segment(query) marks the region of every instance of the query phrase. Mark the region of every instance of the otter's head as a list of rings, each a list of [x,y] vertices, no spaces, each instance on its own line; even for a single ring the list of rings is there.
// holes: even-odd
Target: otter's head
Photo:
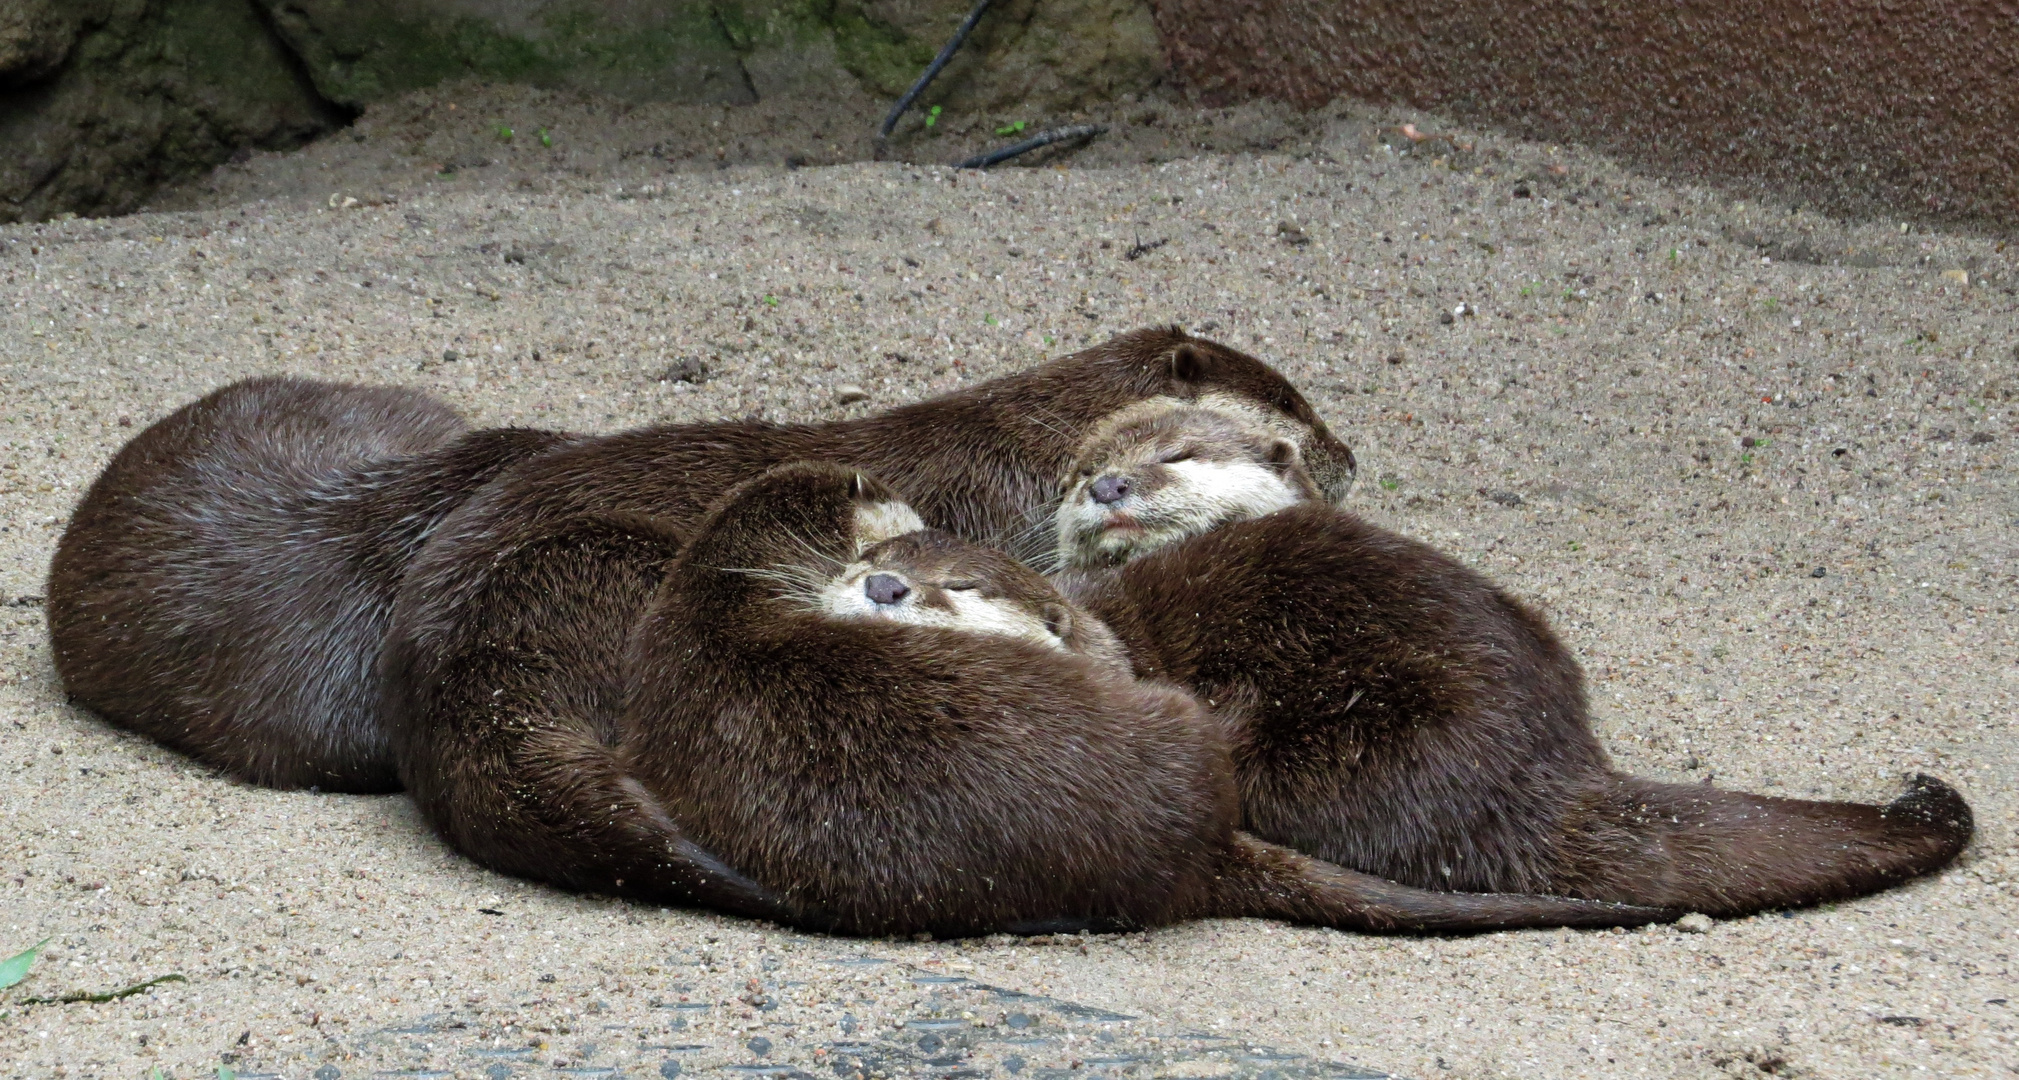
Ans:
[[[1112,415],[1082,445],[1066,483],[1066,493],[1055,517],[1058,559],[1066,567],[1112,566],[1230,523],[1255,518],[1302,502],[1322,500],[1327,496],[1305,466],[1297,443],[1242,414],[1154,400]]]
[[[835,618],[884,620],[907,625],[937,627],[969,633],[1016,638],[1064,651],[1079,653],[1111,666],[1127,667],[1119,642],[1105,625],[1066,600],[1041,576],[1006,555],[936,530],[918,530],[872,544],[831,579],[818,596],[821,613]]]
[[[822,463],[794,463],[774,468],[727,494],[690,544],[685,563],[712,569],[720,603],[735,603],[736,596],[773,601],[823,618],[880,621],[1020,639],[1082,655],[1124,671],[1129,669],[1120,644],[1105,624],[1071,604],[1041,576],[1002,553],[923,526],[918,514],[885,483],[858,470]]]
[[[1328,501],[1343,502],[1354,483],[1356,464],[1351,450],[1329,431],[1324,422],[1292,383],[1262,360],[1225,345],[1189,335],[1174,327],[1134,331],[1054,364],[1069,388],[1076,365],[1099,364],[1138,373],[1133,388],[1146,401],[1172,400],[1231,416],[1257,429],[1272,432],[1296,445],[1306,470]]]

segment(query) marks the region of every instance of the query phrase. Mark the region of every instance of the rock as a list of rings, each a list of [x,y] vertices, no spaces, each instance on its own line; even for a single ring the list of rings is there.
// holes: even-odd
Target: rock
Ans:
[[[1825,567],[1820,565],[1813,568],[1810,573],[1810,577],[1819,579],[1827,576],[1827,571]]]
[[[676,382],[698,384],[705,382],[708,375],[707,365],[696,357],[682,357],[662,370],[657,377],[658,382]]]
[[[1708,916],[1694,912],[1685,915],[1675,923],[1677,929],[1686,933],[1700,934],[1709,932],[1715,923]]]
[[[334,1064],[325,1064],[313,1071],[313,1080],[341,1080],[342,1073]]]
[[[1509,491],[1494,491],[1487,494],[1488,499],[1500,505],[1510,508],[1520,506],[1524,500],[1520,494]]]
[[[32,0],[0,5],[0,63],[8,64],[0,83],[35,81],[0,102],[0,139],[13,150],[0,165],[0,222],[44,219],[66,212],[90,215],[122,214],[138,207],[161,184],[200,175],[245,146],[286,149],[347,122],[348,114],[320,96],[298,70],[293,56],[244,0],[167,0],[122,6],[117,18],[107,0]],[[65,14],[50,22],[43,5],[51,3]]]
[[[847,405],[868,400],[871,396],[867,390],[853,384],[840,386],[837,391],[837,400],[840,404]]]
[[[110,7],[104,0],[94,3],[89,0],[12,0],[0,8],[0,86],[16,86],[31,83],[50,75],[69,57],[87,17],[102,22]]]
[[[676,1080],[682,1074],[682,1065],[676,1060],[668,1059],[661,1063],[658,1070],[660,1076],[665,1080]]]
[[[1308,234],[1300,227],[1294,223],[1287,221],[1280,221],[1276,227],[1276,233],[1285,243],[1295,246],[1307,245],[1310,241]]]
[[[746,1048],[755,1056],[762,1057],[768,1054],[772,1048],[772,1042],[764,1036],[757,1036],[750,1039]]]

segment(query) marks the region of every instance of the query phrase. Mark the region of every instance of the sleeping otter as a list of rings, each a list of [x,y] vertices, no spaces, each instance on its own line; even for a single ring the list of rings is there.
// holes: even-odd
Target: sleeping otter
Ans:
[[[462,518],[461,540],[434,565],[481,583],[495,554],[483,529],[518,538],[517,518],[549,525],[632,513],[687,526],[726,488],[786,459],[846,460],[875,470],[916,492],[928,520],[963,535],[1038,552],[1047,549],[1055,480],[1088,423],[1150,396],[1210,402],[1292,439],[1326,493],[1341,498],[1352,483],[1353,458],[1288,382],[1259,360],[1172,329],[1140,331],[1027,371],[865,419],[802,426],[752,422],[658,426],[588,441],[529,431],[470,432],[446,407],[416,392],[261,378],[224,388],[147,429],[117,456],[76,509],[52,567],[48,606],[60,672],[73,695],[114,722],[148,734],[253,783],[376,792],[398,786],[389,742],[375,713],[373,675],[394,594],[415,552],[447,513],[490,479],[543,450],[562,450],[515,471],[515,484],[489,489],[482,513]],[[480,639],[490,628],[464,623]]]
[[[1296,463],[1270,435],[1194,410],[1165,410],[1091,438],[1057,517],[1061,561],[1075,568],[1055,580],[1121,636],[1139,673],[1172,680],[1217,706],[1229,724],[1242,793],[1243,827],[1259,836],[1339,864],[1426,888],[1561,894],[1732,915],[1859,896],[1946,865],[1970,839],[1973,817],[1958,792],[1921,775],[1889,806],[1802,801],[1643,780],[1617,773],[1591,731],[1581,671],[1540,615],[1442,554],[1311,499]],[[1298,505],[1230,523],[1227,506],[1276,507],[1285,489],[1307,493]],[[1172,459],[1216,462],[1214,473],[1182,470]],[[1225,490],[1240,477],[1254,489],[1240,498]],[[1197,524],[1144,530],[1133,521]],[[1132,561],[1107,571],[1117,552]]]
[[[190,404],[144,430],[115,456],[75,509],[51,562],[47,606],[55,665],[71,697],[109,719],[253,783],[377,792],[397,787],[370,677],[400,574],[440,517],[505,465],[564,441],[559,435],[512,429],[471,432],[445,404],[412,390],[262,378],[236,383]]]
[[[1131,678],[1098,655],[1109,640],[1037,575],[1005,556],[934,531],[889,532],[913,524],[894,490],[849,467],[802,463],[779,467],[731,491],[698,527],[631,637],[623,666],[626,694],[617,736],[619,761],[691,839],[783,901],[797,925],[855,934],[960,934],[1155,925],[1200,916],[1267,916],[1363,930],[1483,930],[1517,926],[1638,924],[1664,916],[1659,911],[1542,897],[1478,896],[1408,889],[1321,863],[1235,832],[1237,799],[1224,743],[1190,696]]]

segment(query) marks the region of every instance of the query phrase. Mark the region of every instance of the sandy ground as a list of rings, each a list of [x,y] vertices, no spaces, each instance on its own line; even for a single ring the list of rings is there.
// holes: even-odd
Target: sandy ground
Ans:
[[[288,1077],[789,1074],[1411,1075],[1415,1077],[1990,1077],[2019,1073],[2013,954],[2019,950],[2019,655],[2013,610],[2019,559],[2016,254],[1994,240],[1841,222],[1633,176],[1581,153],[1468,132],[1415,145],[1392,125],[1445,132],[1435,117],[1338,108],[1304,122],[1262,110],[1203,115],[1156,103],[1117,113],[1130,128],[1070,162],[980,176],[894,163],[784,168],[780,153],[833,115],[610,111],[535,95],[462,89],[369,115],[361,132],[287,156],[260,156],[160,202],[183,210],[0,230],[0,953],[54,938],[30,980],[0,996],[0,1077],[206,1077],[219,1067]],[[718,917],[560,894],[472,869],[425,832],[404,799],[279,793],[233,784],[66,705],[49,663],[38,594],[64,514],[123,438],[225,380],[263,372],[416,384],[448,397],[476,421],[606,430],[661,420],[830,417],[912,400],[1145,324],[1173,321],[1260,353],[1297,381],[1364,463],[1357,510],[1453,551],[1545,607],[1589,669],[1601,735],[1629,770],[1789,795],[1884,800],[1913,769],[1951,779],[1978,810],[1979,839],[1942,875],[1854,903],[1722,923],[1707,932],[1511,933],[1464,939],[1384,939],[1252,921],[1205,922],[1142,935],[949,943],[820,939]],[[188,978],[109,1004],[29,1005],[22,998],[113,989],[172,972]],[[725,116],[745,148],[716,160],[693,148]]]

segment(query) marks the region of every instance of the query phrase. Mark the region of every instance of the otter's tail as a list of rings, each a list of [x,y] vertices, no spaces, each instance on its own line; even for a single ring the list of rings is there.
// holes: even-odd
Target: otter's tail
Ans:
[[[624,770],[608,746],[580,732],[549,729],[529,732],[518,779],[510,809],[493,816],[488,836],[451,835],[468,854],[498,870],[546,880],[571,888],[681,906],[698,906],[752,918],[798,923],[816,917],[729,866],[683,832],[651,793]]]
[[[1202,915],[1263,917],[1372,933],[1465,933],[1527,928],[1636,926],[1675,919],[1681,911],[1554,896],[1436,892],[1403,885],[1327,863],[1239,832],[1222,866],[1215,893]]]
[[[1973,812],[1957,791],[1933,777],[1914,775],[1904,793],[1886,806],[1784,799],[1694,785],[1664,784],[1615,775],[1588,796],[1565,823],[1563,855],[1555,884],[1557,892],[1597,899],[1678,908],[1719,916],[1737,916],[1770,909],[1813,904],[1869,894],[1945,865],[1963,849],[1973,833]]]

